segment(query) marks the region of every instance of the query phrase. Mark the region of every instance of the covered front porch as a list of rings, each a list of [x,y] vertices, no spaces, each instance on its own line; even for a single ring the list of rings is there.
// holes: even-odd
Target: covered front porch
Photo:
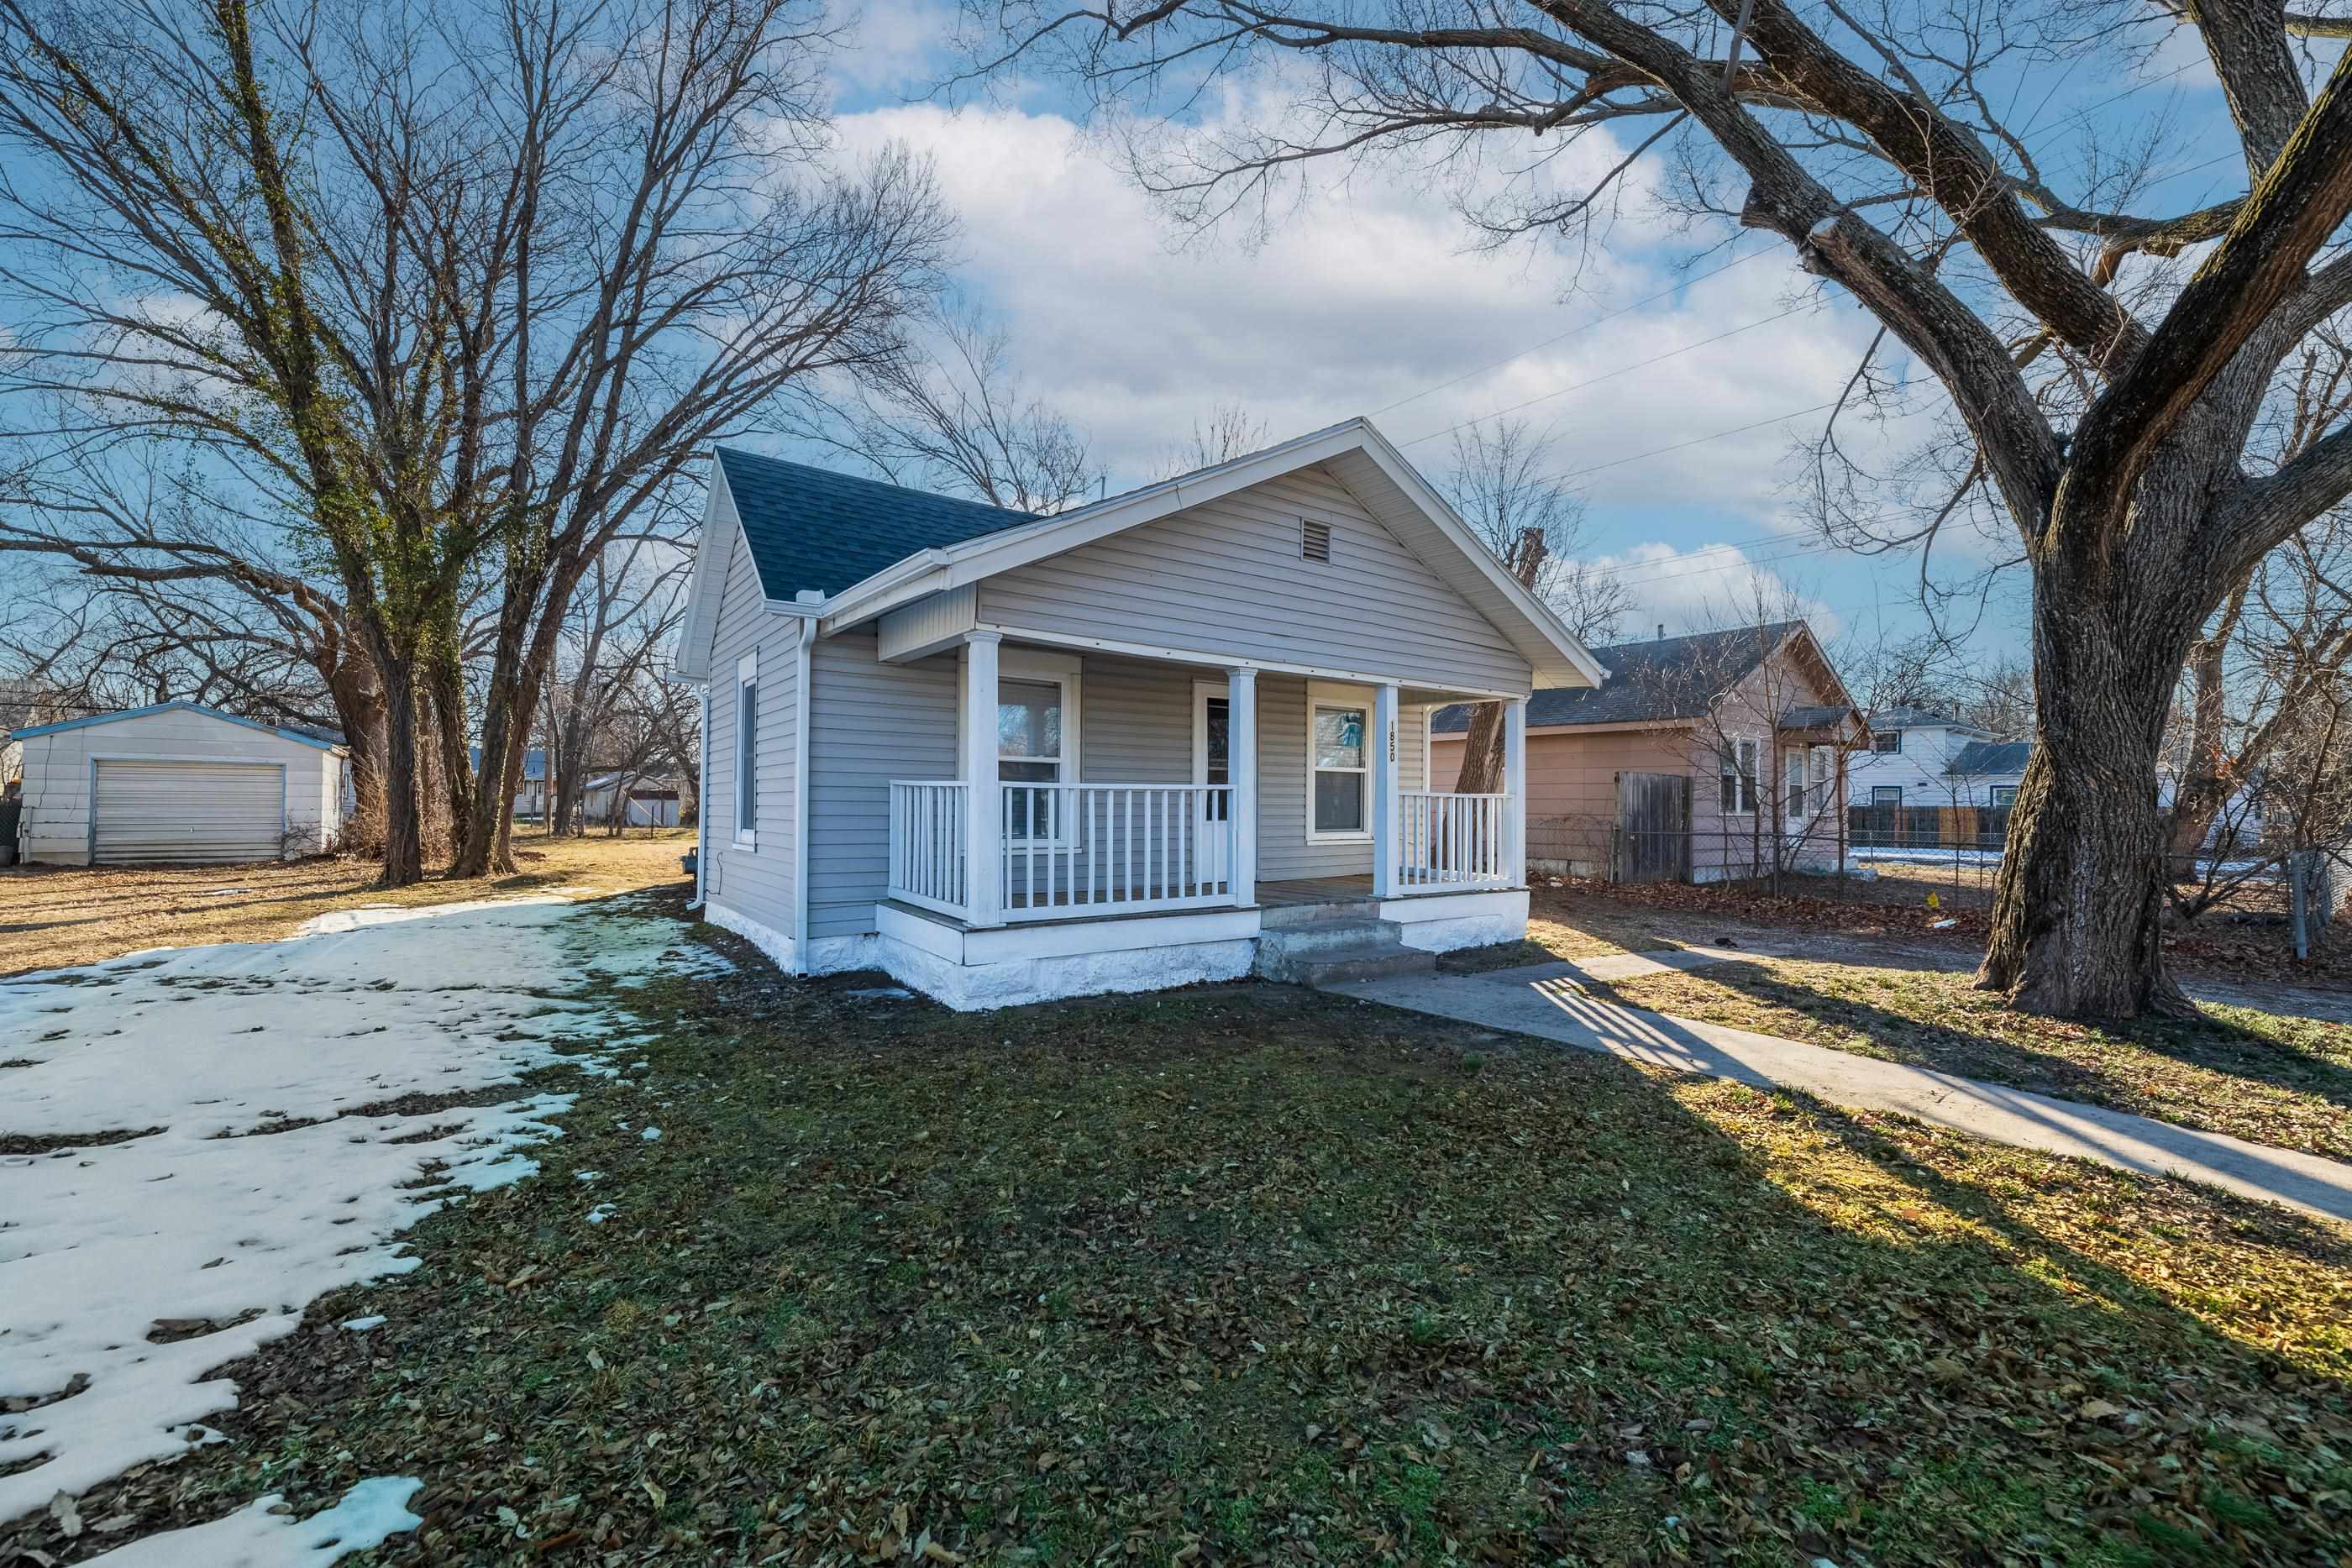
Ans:
[[[957,777],[889,781],[887,901],[971,929],[1161,914],[1256,909],[1272,904],[1391,900],[1515,889],[1524,885],[1525,696],[1418,684],[1404,671],[1389,674],[1089,653],[978,629],[959,640]],[[1426,789],[1426,716],[1431,707],[1464,700],[1506,702],[1504,789],[1492,793],[1447,793]],[[1165,764],[1189,756],[1184,773]]]

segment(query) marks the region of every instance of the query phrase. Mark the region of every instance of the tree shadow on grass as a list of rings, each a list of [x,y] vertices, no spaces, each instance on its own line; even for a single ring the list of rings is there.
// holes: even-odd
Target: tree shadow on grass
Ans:
[[[223,1443],[83,1500],[82,1516],[186,1523],[281,1490],[307,1514],[363,1475],[417,1475],[433,1534],[394,1537],[382,1562],[502,1561],[532,1542],[648,1561],[799,1563],[902,1554],[921,1534],[972,1562],[1087,1563],[1113,1549],[1141,1561],[1942,1563],[2186,1561],[2139,1518],[2250,1561],[2307,1561],[2342,1519],[2284,1522],[2268,1499],[2325,1490],[2305,1431],[2341,1426],[2343,1387],[2298,1361],[2208,1329],[2162,1281],[2282,1270],[2281,1334],[2323,1312],[2352,1265],[2277,1215],[2179,1191],[2179,1242],[2142,1242],[2147,1188],[2103,1173],[1886,1133],[1892,1154],[1848,1148],[1869,1129],[1794,1098],[1664,1076],[1598,1056],[1511,1050],[1491,1031],[1277,987],[1238,987],[961,1015],[920,1002],[851,1004],[845,982],[793,982],[736,948],[737,973],[646,988],[643,1082],[586,1082],[540,1178],[455,1205],[411,1232],[418,1270],[314,1302],[304,1332],[228,1370],[247,1395]],[[2052,1174],[2081,1183],[2070,1211],[2109,1219],[2116,1255],[2037,1224],[1992,1179],[2030,1187]],[[40,1515],[0,1528],[0,1542],[79,1560],[100,1548]],[[2248,1454],[2209,1434],[2208,1410],[2261,1418],[2281,1441]],[[667,1103],[656,1145],[627,1129],[650,1098]],[[1932,1167],[1934,1190],[1889,1174],[1905,1157]],[[331,1326],[362,1312],[388,1319],[365,1337]]]
[[[1999,1005],[1972,992],[1935,998],[1945,1016],[1926,1018],[1856,997],[1826,992],[1760,962],[1729,962],[1705,967],[1693,977],[1722,987],[1766,1009],[1793,1010],[1816,1022],[1853,1031],[1871,1043],[1860,1054],[2221,1132],[2340,1158],[2352,1155],[2352,1066],[2210,1013],[2193,1020],[2147,1019],[2104,1025],[2032,1024],[2034,1043],[1960,1023],[1971,1008]],[[1594,980],[1584,988],[1614,1005],[1654,1012],[1655,1003],[1629,998],[1618,986]],[[1905,969],[1901,984],[1940,988],[1957,984],[1925,967]],[[2196,1071],[2153,1079],[2144,1052]],[[1739,1020],[1738,1026],[1773,1033],[1769,1016]],[[2205,1072],[2237,1081],[2252,1092],[2232,1092],[2229,1084],[2200,1078]],[[1811,1042],[1851,1051],[1852,1043],[1833,1037]],[[2296,1098],[2317,1102],[2296,1110]]]

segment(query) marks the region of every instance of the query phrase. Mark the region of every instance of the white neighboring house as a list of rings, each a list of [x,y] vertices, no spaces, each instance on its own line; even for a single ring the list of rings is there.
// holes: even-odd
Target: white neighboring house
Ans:
[[[1597,685],[1603,672],[1556,616],[1517,582],[1377,430],[1361,420],[1045,518],[723,449],[716,456],[677,672],[705,687],[698,891],[706,915],[799,974],[876,967],[961,1009],[1265,974],[1301,980],[1430,967],[1433,952],[1523,936],[1527,701],[1533,686]],[[1421,789],[1430,709],[1468,699],[1507,704],[1506,789],[1475,797]]]
[[[632,827],[668,827],[679,824],[681,794],[677,780],[664,776],[633,774],[625,776],[626,792],[622,806],[625,825]],[[580,808],[583,821],[608,825],[614,818],[614,795],[625,781],[621,773],[608,773],[590,778],[583,786]]]
[[[184,701],[72,720],[13,732],[23,751],[22,859],[37,863],[229,862],[296,858],[333,849],[342,831],[346,752],[338,740],[312,730],[251,720]]]
[[[2012,802],[2032,747],[2029,742],[1996,742],[1990,731],[1930,710],[1905,707],[1870,714],[1871,747],[1853,758],[1849,765],[1848,803],[1856,806],[1921,808],[1961,806],[2003,807]]]

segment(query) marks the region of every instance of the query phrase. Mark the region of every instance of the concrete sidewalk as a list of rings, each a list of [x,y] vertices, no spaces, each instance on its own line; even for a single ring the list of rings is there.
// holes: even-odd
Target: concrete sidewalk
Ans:
[[[2324,1217],[2352,1223],[2352,1166],[2123,1113],[1736,1029],[1630,1009],[1597,999],[1583,989],[1580,979],[1612,980],[1771,955],[1759,951],[1695,948],[1658,955],[1623,954],[1467,976],[1445,975],[1360,982],[1330,988],[1337,993],[1671,1069],[1804,1092],[1833,1103],[1908,1114],[1931,1124],[2009,1145],[2082,1158],[2144,1175],[2181,1176]]]

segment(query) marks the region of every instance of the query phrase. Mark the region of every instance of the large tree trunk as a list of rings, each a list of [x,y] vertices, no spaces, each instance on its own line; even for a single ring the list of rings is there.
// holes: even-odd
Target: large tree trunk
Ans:
[[[2189,637],[2149,632],[2097,594],[2071,590],[2052,573],[2038,585],[2033,612],[2037,706],[2035,747],[2021,780],[1996,883],[1992,934],[1977,983],[2030,1011],[2064,1017],[2135,1017],[2149,1011],[2182,1015],[2193,1010],[2162,961],[2161,922],[2167,845],[2153,786],[2165,722]]]
[[[344,654],[324,674],[344,737],[354,799],[353,821],[373,827],[383,821],[384,735],[384,703],[374,666],[347,640],[343,644]]]
[[[424,880],[418,769],[415,674],[413,663],[379,654],[384,689],[385,768],[384,857],[381,885],[387,888],[407,887]]]

